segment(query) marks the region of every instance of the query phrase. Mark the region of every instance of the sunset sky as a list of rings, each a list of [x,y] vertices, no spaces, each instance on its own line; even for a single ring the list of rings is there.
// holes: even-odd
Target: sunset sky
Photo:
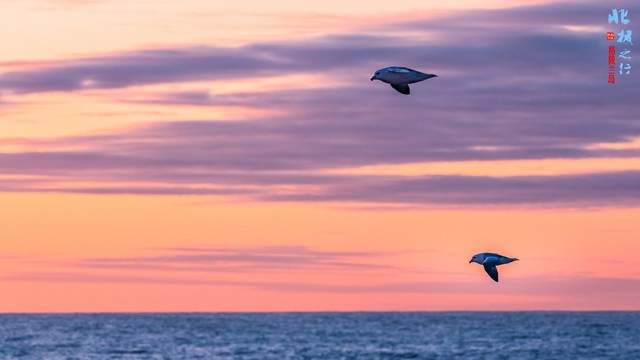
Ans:
[[[632,1],[573,1],[441,0],[435,1],[161,0],[2,0],[0,76],[0,294],[0,312],[167,311],[471,310],[561,310],[640,309],[640,62],[640,48],[634,45],[634,70],[608,86],[606,32],[620,29],[606,22],[611,7],[628,7],[636,44],[640,39],[640,3]],[[412,86],[412,96],[402,96],[383,83],[368,81],[375,70],[392,65],[406,66],[440,76]],[[469,257],[486,250],[521,259],[500,269],[501,283],[495,284]]]

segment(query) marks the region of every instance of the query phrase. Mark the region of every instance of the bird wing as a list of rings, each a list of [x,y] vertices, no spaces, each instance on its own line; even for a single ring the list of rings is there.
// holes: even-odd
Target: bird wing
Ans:
[[[411,71],[410,69],[398,67],[392,67],[394,68],[389,68],[388,71],[394,73],[410,73]]]
[[[496,254],[488,253],[486,254],[482,264],[484,265],[488,265],[493,266],[498,265],[500,260],[502,257],[503,256]]]
[[[497,267],[494,265],[484,263],[484,268],[487,273],[493,280],[497,282],[499,281],[499,277]]]
[[[391,84],[392,89],[393,88],[397,91],[403,94],[408,95],[410,94],[410,89],[408,85]]]

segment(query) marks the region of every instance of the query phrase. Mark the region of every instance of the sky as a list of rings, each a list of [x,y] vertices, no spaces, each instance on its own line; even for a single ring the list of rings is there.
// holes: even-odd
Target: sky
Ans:
[[[0,68],[0,260],[0,312],[313,311],[581,310],[640,310],[640,104],[640,77],[634,72],[607,85],[607,16],[611,7],[629,7],[632,30],[639,32],[640,7],[632,1],[379,1],[333,0],[318,2],[240,0],[236,1],[0,0],[3,11]],[[412,86],[412,96],[401,96],[383,83],[368,81],[375,69],[393,65],[406,66],[440,76]],[[473,254],[488,250],[521,259],[500,269],[501,283],[493,283],[480,265],[467,263]]]

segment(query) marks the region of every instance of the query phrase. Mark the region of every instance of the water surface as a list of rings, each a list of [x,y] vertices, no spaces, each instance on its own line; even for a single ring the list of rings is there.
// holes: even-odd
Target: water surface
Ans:
[[[297,313],[205,314],[126,314],[0,315],[0,359],[300,359],[613,359],[640,359],[640,312],[549,313],[535,312],[510,313]]]

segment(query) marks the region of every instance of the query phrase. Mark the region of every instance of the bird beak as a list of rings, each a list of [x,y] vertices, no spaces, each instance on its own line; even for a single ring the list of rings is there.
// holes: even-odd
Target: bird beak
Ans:
[[[373,78],[372,76],[370,80],[372,81],[376,79],[376,77],[374,74]]]
[[[472,259],[468,262],[471,263],[473,262],[473,259]]]
[[[438,77],[437,75],[433,74],[427,74],[428,77],[427,76],[427,80],[429,78]]]

